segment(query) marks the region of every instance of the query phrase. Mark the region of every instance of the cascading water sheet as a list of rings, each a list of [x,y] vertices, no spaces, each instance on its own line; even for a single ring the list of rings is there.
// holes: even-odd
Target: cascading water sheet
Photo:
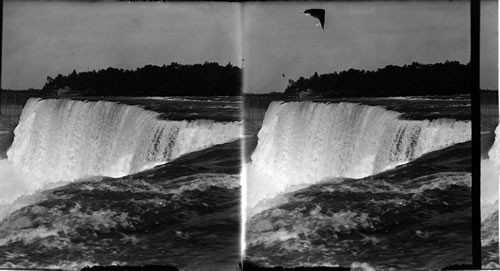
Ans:
[[[498,267],[498,240],[499,234],[498,212],[499,196],[500,156],[500,142],[498,138],[500,135],[500,126],[497,126],[495,130],[495,140],[488,152],[488,159],[481,160],[481,182],[480,186],[481,190],[481,235],[482,257],[482,265],[485,269]]]
[[[353,103],[281,102],[272,102],[269,107],[258,135],[258,144],[251,157],[252,161],[248,167],[248,207],[255,206],[260,200],[271,198],[278,193],[319,182],[324,178],[335,177],[362,178],[408,162],[426,153],[447,147],[453,144],[471,140],[471,122],[451,119],[419,120],[405,120],[400,118],[401,114],[378,106],[370,106]]]
[[[495,140],[493,144],[488,152],[488,159],[481,160],[481,199],[482,211],[481,213],[483,221],[495,211],[498,211],[498,188],[500,172],[500,144],[498,138],[500,135],[500,126],[497,126],[495,133]]]
[[[144,170],[169,161],[187,153],[200,150],[215,145],[231,141],[239,138],[241,122],[217,122],[210,120],[178,121],[161,120],[159,113],[145,110],[139,107],[103,101],[92,102],[63,99],[45,99],[31,98],[27,103],[22,113],[19,124],[14,131],[15,139],[7,154],[9,162],[30,176],[31,190],[39,188],[49,183],[74,180],[91,176],[100,176],[121,177]]]

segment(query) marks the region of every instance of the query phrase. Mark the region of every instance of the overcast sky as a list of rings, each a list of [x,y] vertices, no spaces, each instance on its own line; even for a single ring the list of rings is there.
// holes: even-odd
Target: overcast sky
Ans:
[[[388,65],[404,65],[412,62],[431,63],[454,59],[466,64],[470,58],[470,13],[468,1],[449,1],[327,2],[245,3],[243,10],[243,34],[238,31],[241,22],[239,5],[234,3],[106,3],[39,1],[4,1],[2,61],[2,87],[15,89],[42,88],[47,76],[70,73],[74,69],[82,71],[112,67],[134,69],[148,64],[163,65],[174,61],[187,64],[211,61],[241,65],[241,53],[245,56],[245,92],[284,91],[290,79],[296,80],[299,76],[310,77],[314,72],[325,73],[353,68],[373,70]],[[497,1],[483,1],[481,12],[481,88],[497,88],[498,62],[497,39]],[[316,19],[300,13],[307,8],[326,8],[326,27],[324,33],[316,24]]]
[[[454,60],[467,64],[470,59],[470,1],[434,1],[428,2],[416,1],[404,2],[390,1],[386,2],[326,2],[314,3],[308,2],[288,3],[246,3],[244,10],[244,29],[243,38],[244,42],[245,92],[259,92],[284,91],[290,79],[296,80],[301,76],[310,77],[316,70],[319,74],[352,68],[372,70],[389,65],[404,65],[415,61],[423,63],[433,63]],[[323,33],[314,18],[300,14],[307,8],[324,8],[326,12],[326,27]]]
[[[498,1],[487,1],[481,0],[481,8],[480,15],[481,13],[480,50],[480,80],[481,88],[486,89],[498,89]]]
[[[148,64],[159,65],[168,64],[174,61],[183,64],[202,63],[206,61],[218,62],[224,65],[229,62],[241,66],[239,20],[239,5],[230,3],[123,3],[58,2],[5,1],[3,13],[2,80],[2,88],[17,89],[40,88],[44,85],[47,76],[55,77],[58,73],[69,74],[72,70],[83,71],[113,67],[128,69],[134,69]]]

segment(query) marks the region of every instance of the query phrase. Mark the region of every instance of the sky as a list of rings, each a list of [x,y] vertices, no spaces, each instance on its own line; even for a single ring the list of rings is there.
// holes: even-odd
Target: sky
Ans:
[[[289,79],[297,80],[300,76],[309,77],[317,71],[319,74],[351,69],[375,70],[388,65],[405,65],[413,62],[432,63],[454,60],[465,64],[470,61],[470,3],[466,1],[415,1],[405,2],[388,1],[386,2],[346,2],[246,3],[243,9],[244,80],[245,92],[260,93],[276,91],[281,92],[285,90]],[[325,32],[316,26],[317,20],[300,13],[309,8],[324,8],[326,12]]]
[[[139,3],[114,2],[4,1],[1,88],[15,89],[42,88],[48,76],[54,77],[58,74],[69,74],[73,69],[84,71],[110,67],[133,69],[149,64],[164,65],[174,62],[189,64],[213,61],[224,65],[230,62],[239,66],[244,57],[244,91],[260,93],[276,91],[283,92],[290,79],[296,80],[301,76],[308,77],[317,72],[321,74],[353,68],[373,70],[389,65],[404,65],[412,62],[433,63],[454,60],[466,63],[470,60],[470,12],[469,1],[430,1],[306,2],[244,3],[242,10],[237,3]],[[498,61],[498,1],[481,1],[481,88],[497,89]],[[323,33],[314,18],[301,13],[307,8],[326,8],[326,27]]]
[[[480,14],[481,21],[480,28],[480,87],[483,89],[494,89],[498,90],[498,1],[486,1],[482,0]]]
[[[225,65],[230,62],[241,67],[241,55],[240,8],[238,4],[230,3],[150,3],[104,2],[92,3],[88,2],[30,1],[4,1],[3,21],[2,72],[2,88],[13,89],[42,88],[48,76],[54,77],[58,74],[70,74],[75,68],[77,72],[111,67],[127,69],[135,69],[149,64],[156,65],[167,65],[172,62],[183,64],[205,63],[205,61],[216,62]]]

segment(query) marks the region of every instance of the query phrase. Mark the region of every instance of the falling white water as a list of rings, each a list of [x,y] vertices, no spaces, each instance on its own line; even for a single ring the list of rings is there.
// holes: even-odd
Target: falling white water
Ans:
[[[301,186],[318,182],[327,177],[344,177],[359,178],[374,174],[407,162],[425,153],[443,148],[456,143],[471,140],[471,127],[470,122],[451,119],[424,120],[418,121],[400,119],[401,114],[381,107],[346,103],[331,104],[308,102],[273,102],[269,107],[258,135],[258,144],[251,157],[252,161],[247,170],[248,186],[248,206],[252,207],[262,199],[270,198],[279,193]]]
[[[14,132],[14,141],[7,154],[9,163],[26,175],[30,175],[28,187],[32,190],[43,187],[48,183],[74,180],[91,176],[101,176],[122,177],[167,162],[184,154],[237,139],[240,135],[241,122],[231,122],[225,123],[208,120],[182,121],[159,120],[159,113],[145,110],[139,107],[103,101],[91,102],[60,99],[50,99],[46,100],[31,98],[25,106],[19,123]],[[12,182],[1,180],[6,183]]]
[[[488,153],[489,158],[481,161],[481,217],[483,221],[490,216],[493,212],[498,211],[498,207],[500,174],[500,142],[497,137],[500,137],[500,126],[497,126],[495,132],[495,139],[494,143],[490,149]]]
[[[500,135],[500,125],[498,125],[495,130],[495,140],[491,148],[488,153],[489,159],[493,161],[498,165],[500,165],[500,141],[498,140],[497,140]]]

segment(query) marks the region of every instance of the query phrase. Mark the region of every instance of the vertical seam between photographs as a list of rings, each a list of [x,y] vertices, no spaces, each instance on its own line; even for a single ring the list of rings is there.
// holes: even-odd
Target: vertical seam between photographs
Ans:
[[[471,111],[472,143],[471,141],[472,151],[472,184],[471,188],[472,204],[472,263],[472,269],[481,269],[481,226],[480,189],[480,178],[481,174],[480,169],[480,158],[481,154],[480,141],[480,104],[479,100],[480,96],[479,75],[480,39],[480,1],[470,1],[471,33]]]
[[[240,234],[240,245],[241,267],[243,270],[243,263],[245,255],[246,243],[246,213],[247,187],[246,178],[245,155],[246,155],[245,144],[246,140],[245,135],[244,106],[244,95],[243,97],[244,90],[244,56],[243,33],[243,24],[244,20],[243,3],[235,3],[238,7],[239,20],[238,29],[238,36],[240,57],[241,69],[241,93],[240,114],[240,118],[242,122],[241,130],[240,131],[242,140],[241,141],[241,169],[240,176],[241,196],[240,201],[241,211],[240,224],[241,222],[240,229],[241,233]]]

